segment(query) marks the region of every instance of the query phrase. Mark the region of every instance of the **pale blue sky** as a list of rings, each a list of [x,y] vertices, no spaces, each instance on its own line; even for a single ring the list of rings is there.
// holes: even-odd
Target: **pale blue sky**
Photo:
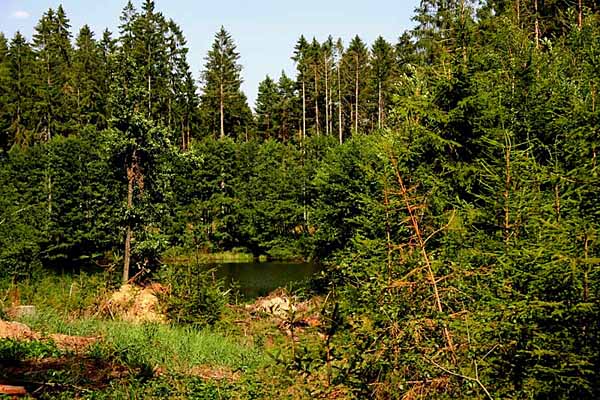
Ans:
[[[189,60],[196,78],[204,65],[204,57],[212,42],[215,33],[222,25],[232,34],[241,55],[244,82],[243,88],[253,106],[258,84],[267,74],[274,78],[278,78],[282,69],[292,77],[295,70],[290,57],[298,37],[303,34],[310,39],[314,36],[322,42],[329,34],[343,38],[345,43],[357,33],[370,44],[379,35],[394,43],[403,31],[412,27],[411,16],[419,0],[326,0],[307,0],[296,2],[269,0],[223,0],[217,1],[169,0],[156,0],[157,9],[176,22],[182,27],[190,49]],[[10,38],[18,29],[30,39],[34,26],[44,11],[62,4],[71,22],[74,37],[82,25],[87,23],[99,37],[105,27],[117,34],[120,14],[127,0],[0,0],[0,31]],[[134,3],[138,9],[143,0],[135,0]]]

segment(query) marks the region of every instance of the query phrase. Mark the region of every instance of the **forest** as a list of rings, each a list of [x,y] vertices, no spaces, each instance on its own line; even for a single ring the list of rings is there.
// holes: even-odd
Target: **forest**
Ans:
[[[153,0],[144,0],[139,10],[129,1],[121,11],[119,31],[95,33],[86,25],[74,34],[63,6],[45,12],[35,26],[33,38],[0,35],[0,320],[10,320],[12,305],[34,303],[42,316],[21,320],[41,331],[104,337],[84,354],[66,352],[51,341],[19,341],[0,335],[0,382],[38,388],[31,398],[82,398],[317,399],[598,399],[600,395],[600,169],[597,158],[600,147],[600,6],[594,0],[422,0],[413,12],[414,27],[392,43],[381,37],[368,44],[357,34],[350,42],[301,34],[289,54],[296,68],[295,76],[264,77],[253,109],[241,88],[243,72],[235,40],[224,26],[216,33],[203,65],[189,65],[186,37],[176,22],[157,10]],[[314,326],[290,306],[277,327],[243,311],[250,307],[191,262],[173,262],[224,253],[280,260],[312,260],[324,265],[321,274],[291,290],[299,303],[315,304]],[[96,313],[102,298],[128,282],[145,286],[161,281],[168,324],[133,326]],[[16,364],[30,366],[44,357],[92,361],[114,372],[100,384],[88,376],[37,371],[29,382],[10,369]],[[198,365],[187,359],[195,342],[215,357],[211,373],[229,368],[225,379],[193,373]]]

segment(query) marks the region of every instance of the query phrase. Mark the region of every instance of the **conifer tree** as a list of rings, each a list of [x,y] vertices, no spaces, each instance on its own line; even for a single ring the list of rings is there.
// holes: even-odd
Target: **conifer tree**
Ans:
[[[307,83],[309,71],[309,57],[308,59],[309,44],[303,34],[297,42],[294,49],[294,54],[291,59],[296,63],[297,75],[297,83],[298,85],[302,103],[302,115],[301,138],[305,139],[307,135],[306,129],[307,123]]]
[[[73,86],[71,80],[72,50],[71,42],[70,25],[62,6],[59,6],[58,10],[49,9],[42,17],[36,26],[33,38],[33,45],[36,52],[37,75],[39,79],[37,86],[38,91],[36,108],[43,130],[43,137],[47,142],[54,134],[65,135],[72,129],[72,111],[74,107],[74,101]]]
[[[222,138],[233,135],[244,122],[248,122],[247,107],[247,102],[240,89],[242,81],[241,74],[241,66],[239,62],[239,54],[236,50],[236,46],[231,36],[222,26],[216,34],[212,47],[207,54],[205,67],[202,73],[202,91],[200,107],[206,129],[212,134]]]
[[[293,136],[295,131],[299,131],[301,126],[301,116],[299,112],[299,99],[296,87],[296,82],[284,73],[284,72],[283,71],[277,84],[279,96],[279,102],[277,110],[279,121],[279,128],[278,136],[281,141],[289,141]]]
[[[192,124],[194,123],[196,111],[198,104],[196,92],[196,86],[187,59],[188,48],[186,46],[186,41],[180,28],[176,23],[170,20],[168,24],[167,38],[168,54],[169,94],[168,92],[168,116],[167,126],[180,129],[181,135],[181,150],[189,149],[191,138]]]
[[[0,33],[0,150],[6,150],[9,146],[9,138],[8,133],[11,122],[10,112],[9,108],[10,90],[9,59],[9,51],[8,42],[3,33]]]
[[[11,145],[16,144],[22,146],[26,146],[33,143],[38,125],[38,118],[35,113],[36,89],[36,83],[37,79],[36,74],[35,55],[30,45],[21,33],[17,32],[11,41],[8,56],[9,92],[8,111],[10,115],[10,125],[8,129],[8,143]]]
[[[98,122],[100,128],[106,128],[111,117],[110,103],[109,99],[111,82],[115,72],[114,69],[114,61],[117,48],[116,46],[117,40],[112,38],[112,34],[107,28],[103,32],[102,37],[98,44],[99,48],[101,62],[98,68],[98,72],[99,76],[98,81],[100,84],[100,95],[102,108],[101,113],[101,121]]]
[[[276,137],[280,128],[278,119],[280,118],[278,107],[279,109],[281,101],[279,91],[276,83],[267,75],[265,79],[259,84],[255,110],[257,123],[257,128],[261,137],[267,139]]]
[[[322,61],[322,49],[320,44],[314,37],[308,49],[308,56],[312,78],[311,81],[312,91],[312,98],[314,106],[314,131],[318,137],[320,134],[320,87],[319,83],[321,79]]]
[[[103,127],[105,115],[104,108],[105,108],[102,87],[105,83],[101,80],[107,78],[102,74],[103,62],[103,58],[100,47],[96,41],[93,33],[86,24],[81,29],[76,39],[76,47],[73,56],[73,72],[76,95],[76,109],[75,118],[80,127],[90,124],[94,125],[98,127]]]
[[[343,89],[342,70],[344,58],[343,57],[344,51],[344,47],[341,38],[338,38],[335,44],[334,49],[334,56],[336,67],[336,71],[337,103],[337,117],[338,135],[339,143],[342,144],[343,142],[344,125],[343,124],[343,112],[344,106],[342,94]]]
[[[333,130],[332,109],[332,84],[331,80],[333,64],[334,50],[334,43],[333,38],[330,34],[326,40],[322,45],[321,51],[323,62],[322,62],[324,78],[325,104],[325,121],[326,133],[327,135],[331,134]]]
[[[367,109],[368,99],[367,86],[370,73],[369,62],[369,55],[367,47],[360,37],[357,35],[352,40],[343,56],[344,76],[348,90],[345,97],[349,100],[351,120],[353,124],[352,129],[357,134],[361,128],[366,128],[365,120],[368,120]]]
[[[381,130],[384,126],[385,115],[386,109],[391,92],[391,86],[395,71],[395,57],[392,45],[387,42],[383,37],[379,36],[374,43],[371,50],[372,87],[371,91],[376,94],[377,114],[377,128]]]

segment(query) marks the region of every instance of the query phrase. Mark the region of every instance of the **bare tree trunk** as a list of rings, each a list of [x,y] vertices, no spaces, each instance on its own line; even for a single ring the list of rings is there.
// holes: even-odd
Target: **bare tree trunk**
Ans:
[[[378,84],[378,129],[382,130],[382,94],[381,81],[379,81]]]
[[[222,140],[225,136],[224,123],[224,91],[223,84],[221,81],[220,86],[220,137]]]
[[[148,118],[151,118],[152,114],[151,107],[152,106],[151,101],[151,77],[152,76],[148,75]]]
[[[314,71],[315,93],[315,121],[316,133],[318,137],[320,134],[319,114],[318,97],[318,79],[317,68],[315,64]]]
[[[358,124],[359,116],[359,70],[358,59],[358,55],[356,55],[356,70],[355,91],[355,133],[358,133],[358,128],[359,122]]]
[[[341,145],[343,142],[343,136],[342,115],[342,107],[341,86],[340,67],[339,64],[337,69],[338,97],[338,119],[339,141]]]
[[[168,127],[171,128],[172,120],[172,101],[171,96],[169,96],[168,101]]]
[[[326,129],[326,135],[330,135],[329,116],[329,99],[330,101],[329,94],[328,73],[328,65],[327,56],[324,56],[325,81],[325,107]]]
[[[329,123],[329,133],[333,135],[333,92],[332,85],[329,85],[329,116],[330,114]]]
[[[409,220],[413,228],[414,234],[426,267],[429,278],[429,282],[433,289],[436,308],[438,313],[443,314],[444,311],[438,286],[438,280],[435,275],[429,254],[426,249],[426,241],[423,237],[418,218],[414,211],[418,208],[411,204],[409,191],[405,184],[399,169],[397,160],[394,155],[390,156],[394,171],[400,190],[400,194],[405,203],[406,208],[409,215]],[[443,324],[443,335],[449,350],[454,355],[455,349],[452,336],[446,324]]]
[[[127,210],[130,211],[133,207],[133,199],[134,185],[137,166],[137,153],[134,149],[131,160],[127,166],[128,191],[127,196]],[[131,252],[131,247],[132,231],[131,222],[128,222],[126,233],[124,253],[123,281],[124,285],[129,279],[130,268]]]
[[[464,66],[465,65],[467,64],[467,44],[464,40],[461,44],[462,54]],[[465,25],[465,0],[461,0],[461,23],[464,28]]]
[[[306,102],[305,83],[304,79],[303,77],[302,84],[302,139],[303,141],[306,137]]]
[[[578,0],[578,27],[580,31],[582,29],[583,19],[583,9],[582,0]]]
[[[503,226],[504,238],[505,246],[509,247],[508,246],[510,239],[510,188],[512,180],[511,177],[511,156],[512,146],[509,138],[507,136],[505,139],[505,189],[503,194],[504,200],[504,217]]]
[[[50,106],[51,105],[47,104],[46,113],[47,122],[46,129],[47,129],[46,134],[46,139],[48,143],[51,139],[51,123]],[[50,64],[48,51],[46,51],[47,57],[46,55],[47,69],[47,90],[49,91],[51,86],[50,73]],[[47,99],[49,104],[50,100],[49,96],[48,95]]]
[[[538,0],[534,0],[535,16],[535,37],[536,49],[539,49],[540,35],[539,19],[538,10]]]
[[[191,140],[191,136],[190,119],[189,114],[186,120],[186,149],[188,149],[190,148]]]
[[[182,151],[185,151],[186,149],[186,133],[184,125],[184,121],[182,118],[181,123],[181,127],[182,143],[181,147]]]

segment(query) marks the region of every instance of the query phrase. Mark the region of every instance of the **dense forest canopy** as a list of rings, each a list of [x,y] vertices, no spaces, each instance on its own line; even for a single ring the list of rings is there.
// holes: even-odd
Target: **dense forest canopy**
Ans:
[[[368,44],[357,35],[348,44],[331,36],[323,42],[301,35],[290,53],[297,70],[295,76],[264,77],[253,112],[240,88],[243,76],[234,39],[223,26],[218,32],[202,66],[189,65],[185,35],[176,23],[155,9],[154,1],[146,0],[138,10],[129,1],[121,13],[119,32],[93,33],[87,25],[74,34],[62,6],[42,14],[30,41],[18,32],[11,39],[0,34],[0,275],[15,282],[44,270],[91,269],[108,262],[119,266],[125,282],[134,274],[155,272],[167,250],[208,252],[239,249],[276,258],[312,257],[328,262],[323,285],[333,300],[324,307],[326,343],[320,348],[297,353],[294,367],[308,374],[325,370],[330,382],[356,398],[597,398],[600,394],[600,218],[598,153],[600,145],[600,6],[593,0],[423,0],[414,12],[415,27],[391,43],[380,37]],[[193,77],[193,70],[202,70],[199,83]]]

